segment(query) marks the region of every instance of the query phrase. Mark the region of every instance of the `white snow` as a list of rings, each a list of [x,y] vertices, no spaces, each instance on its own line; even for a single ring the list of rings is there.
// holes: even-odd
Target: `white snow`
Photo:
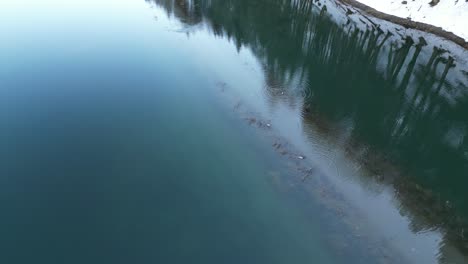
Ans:
[[[417,61],[418,65],[424,66],[428,61],[431,56],[434,47],[438,47],[447,51],[445,57],[452,56],[455,60],[457,67],[450,71],[447,79],[455,88],[460,84],[466,84],[467,79],[466,72],[468,72],[468,50],[449,40],[432,34],[414,29],[409,29],[397,24],[371,16],[366,16],[364,20],[362,12],[350,5],[342,4],[342,2],[334,0],[322,0],[322,6],[315,4],[320,10],[324,4],[327,8],[327,13],[337,24],[349,25],[343,27],[354,27],[358,28],[362,31],[368,30],[376,24],[385,32],[391,32],[392,36],[388,39],[387,44],[383,46],[381,51],[377,60],[378,64],[377,69],[386,69],[388,62],[389,43],[401,45],[403,36],[409,36],[416,41],[422,36],[427,42],[428,46],[422,49]],[[452,89],[444,90],[440,94],[448,100],[446,101],[453,104],[457,103],[458,99],[468,95],[468,91],[464,89]],[[352,11],[352,14],[346,15],[348,9]],[[465,20],[468,19],[468,10],[465,14]],[[468,4],[465,0],[458,0],[464,2],[467,6]],[[468,31],[468,23],[465,23],[461,26],[466,25]],[[455,0],[440,0],[443,1],[457,1]],[[381,2],[385,0],[373,0]],[[406,59],[405,64],[410,63]],[[360,0],[363,1],[373,1],[371,0]],[[348,19],[352,22],[348,24]],[[468,40],[468,35],[464,38]],[[428,2],[431,0],[423,0]],[[403,77],[400,74],[399,78]]]
[[[404,18],[409,18],[414,21],[425,23],[440,27],[447,31],[452,32],[468,41],[468,2],[465,0],[442,0],[432,8],[429,4],[430,0],[406,0],[406,4],[401,3],[405,0],[357,0],[360,2],[381,12]]]

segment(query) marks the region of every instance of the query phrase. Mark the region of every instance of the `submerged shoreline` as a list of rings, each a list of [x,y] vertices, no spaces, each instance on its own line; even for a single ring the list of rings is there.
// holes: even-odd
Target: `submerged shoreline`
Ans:
[[[456,247],[463,256],[467,252],[465,234],[466,222],[458,217],[453,202],[415,180],[413,172],[394,159],[406,144],[418,139],[421,132],[418,126],[436,128],[440,108],[450,103],[455,104],[464,96],[466,84],[466,49],[447,40],[442,41],[423,30],[410,29],[406,31],[398,24],[365,16],[333,1],[324,2],[292,1],[290,9],[295,15],[285,18],[290,14],[285,11],[274,15],[293,24],[292,29],[285,27],[277,30],[292,30],[291,36],[279,41],[276,47],[287,47],[287,39],[298,39],[298,43],[285,50],[278,50],[267,42],[258,44],[258,39],[262,40],[261,23],[254,20],[245,22],[259,27],[258,31],[248,28],[229,28],[230,24],[212,12],[215,8],[224,9],[213,2],[214,8],[202,1],[182,5],[183,1],[171,7],[173,14],[190,27],[197,24],[204,26],[193,27],[194,31],[207,28],[216,36],[227,36],[233,40],[239,50],[246,48],[256,53],[266,75],[265,92],[271,96],[273,101],[287,101],[289,89],[305,89],[305,94],[297,103],[294,95],[289,98],[291,104],[303,104],[301,114],[303,119],[328,123],[333,127],[341,122],[354,122],[350,120],[333,120],[334,109],[327,116],[320,107],[322,101],[331,99],[320,95],[328,91],[310,87],[315,79],[307,80],[307,76],[312,78],[318,75],[339,92],[352,91],[370,82],[387,93],[376,99],[382,105],[391,104],[387,114],[383,114],[372,126],[383,126],[382,131],[372,131],[382,134],[384,141],[382,146],[374,146],[358,135],[347,138],[345,145],[338,147],[345,149],[350,159],[366,168],[364,180],[383,184],[392,190],[387,190],[397,202],[397,207],[404,212],[398,217],[411,219],[411,229],[415,234],[437,232],[442,238],[443,251],[452,251]],[[369,102],[350,102],[339,100],[340,94],[332,98],[338,113],[352,111]],[[300,179],[311,179],[307,168],[299,168]],[[340,131],[329,140],[335,141],[347,136],[345,131]],[[327,178],[335,179],[334,171],[323,172]],[[422,123],[419,116],[425,112],[428,119]],[[344,83],[335,80],[337,75],[348,80]],[[273,147],[281,153],[286,153],[275,143]],[[317,61],[322,67],[311,65],[309,61]],[[325,133],[329,135],[331,128],[324,125]],[[350,74],[350,67],[360,68]],[[351,104],[347,109],[340,104]],[[251,122],[262,119],[256,116]],[[390,152],[395,156],[389,157],[386,151]],[[360,109],[365,113],[370,109]],[[380,151],[379,147],[389,148]],[[259,124],[264,127],[265,120]],[[391,149],[396,144],[399,148]]]
[[[340,0],[88,0],[58,5],[48,0],[28,3],[5,2],[0,9],[8,42],[1,43],[0,54],[9,59],[0,61],[2,86],[0,100],[1,150],[0,206],[3,212],[0,224],[1,263],[21,264],[35,262],[60,263],[149,263],[300,264],[314,262],[322,264],[377,263],[439,264],[468,263],[468,113],[468,50],[450,40],[372,16]]]

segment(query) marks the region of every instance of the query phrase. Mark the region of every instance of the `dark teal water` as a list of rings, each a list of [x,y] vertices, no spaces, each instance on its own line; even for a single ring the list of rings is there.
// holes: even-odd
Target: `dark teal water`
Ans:
[[[190,55],[193,51],[177,43],[187,38],[183,35],[171,33],[154,21],[154,13],[144,1],[111,1],[98,3],[88,1],[63,5],[50,3],[33,3],[29,6],[2,4],[2,33],[7,41],[1,44],[1,107],[0,250],[0,262],[5,263],[302,263],[305,259],[333,263],[333,255],[323,244],[320,226],[283,200],[274,190],[266,177],[275,165],[274,160],[263,155],[261,146],[246,125],[223,107],[214,93],[218,88],[200,58]]]
[[[424,47],[428,56],[414,68],[399,61],[417,57],[418,46],[413,43],[394,52],[389,45],[388,68],[383,68],[377,59],[381,48],[372,42],[386,36],[375,31],[351,35],[306,1],[193,1],[134,1],[130,0],[62,2],[48,0],[0,4],[0,103],[0,263],[413,263],[445,263],[445,259],[463,261],[464,230],[463,223],[468,202],[464,189],[467,170],[466,149],[466,97],[456,97],[456,104],[445,103],[439,95],[446,89],[466,89],[466,81],[452,81],[452,75],[442,73],[450,61],[443,53],[431,56],[430,47]],[[420,92],[422,97],[406,95],[407,90]]]
[[[200,0],[185,4],[179,1],[154,1],[187,25],[206,25],[216,36],[232,40],[238,49],[246,48],[252,50],[262,64],[266,81],[266,92],[278,101],[288,93],[304,100],[301,115],[304,119],[323,127],[322,135],[333,134],[332,138],[341,142],[344,148],[376,177],[392,183],[401,196],[405,196],[404,203],[431,219],[436,226],[447,225],[454,229],[452,236],[465,241],[464,229],[468,230],[467,221],[460,218],[468,218],[468,199],[466,192],[468,169],[468,52],[436,40],[429,34],[417,34],[402,27],[359,23],[369,18],[344,15],[347,11],[326,0],[323,4],[313,4],[309,1],[206,1]],[[464,241],[464,247],[468,249],[468,242]],[[458,216],[450,215],[454,210]]]

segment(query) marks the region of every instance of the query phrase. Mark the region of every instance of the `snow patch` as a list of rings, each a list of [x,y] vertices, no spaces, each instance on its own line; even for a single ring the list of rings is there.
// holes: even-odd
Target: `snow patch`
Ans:
[[[421,22],[443,28],[445,30],[453,33],[463,38],[468,42],[468,2],[464,0],[441,0],[437,5],[433,6],[429,5],[429,0],[358,0],[360,2],[381,12],[404,18],[409,18],[414,21]]]

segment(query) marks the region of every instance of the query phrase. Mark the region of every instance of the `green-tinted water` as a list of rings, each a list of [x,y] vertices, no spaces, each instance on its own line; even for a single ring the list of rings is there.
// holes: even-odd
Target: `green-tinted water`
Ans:
[[[0,261],[7,263],[394,263],[438,263],[463,262],[468,198],[464,191],[468,169],[467,78],[455,57],[414,36],[397,40],[385,30],[359,27],[352,23],[335,22],[346,16],[308,1],[250,0],[81,1],[74,3],[50,0],[0,4],[0,28],[4,41],[0,45],[0,175]]]

